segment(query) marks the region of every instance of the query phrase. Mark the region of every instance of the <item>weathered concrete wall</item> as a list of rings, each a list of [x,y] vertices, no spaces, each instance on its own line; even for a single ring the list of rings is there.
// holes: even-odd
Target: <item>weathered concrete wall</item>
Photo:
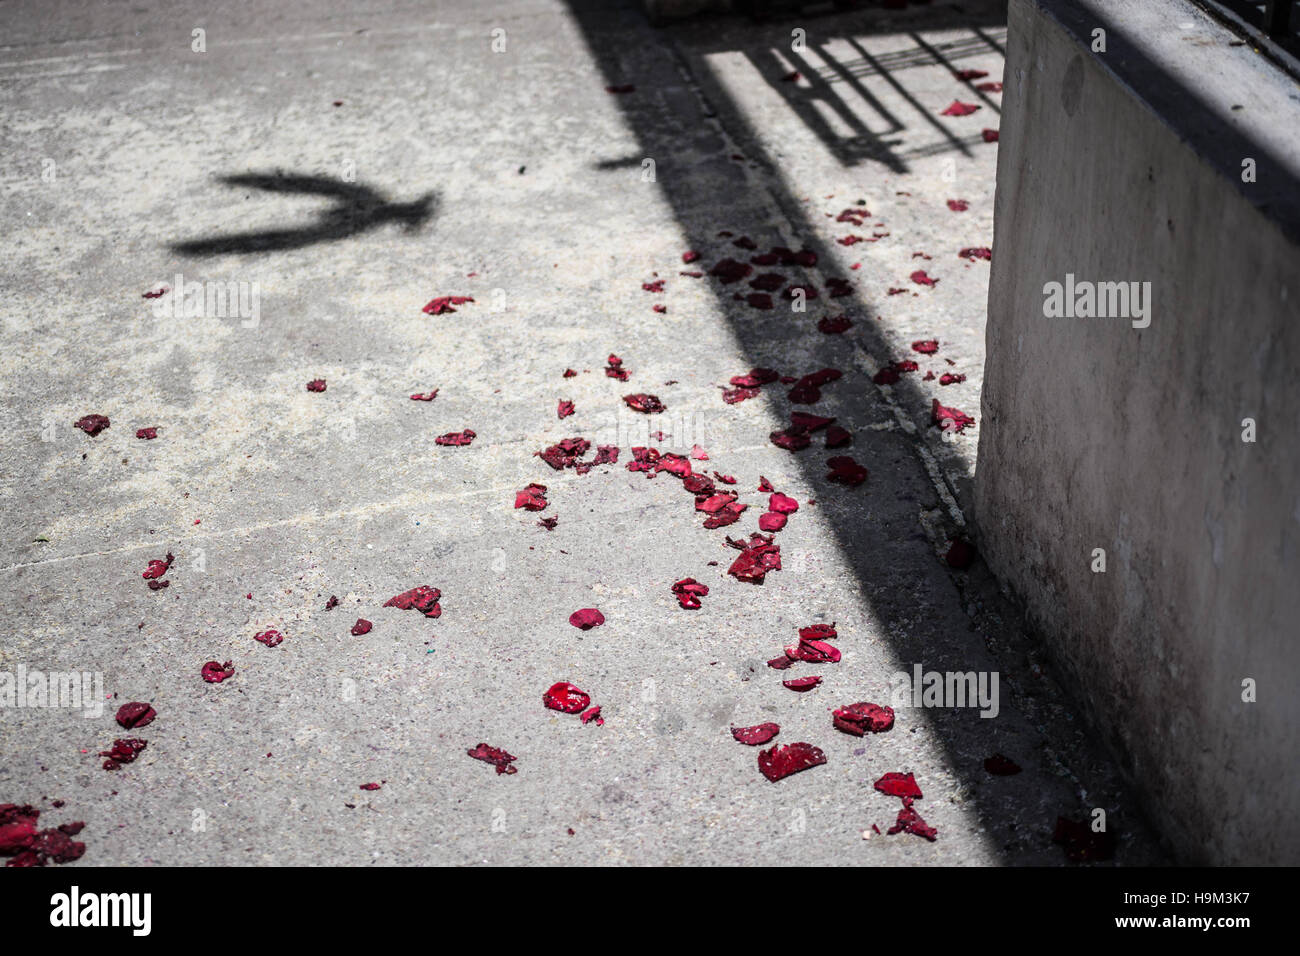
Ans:
[[[1294,83],[1189,4],[1164,0],[1012,0],[1010,14],[976,498],[982,552],[1009,590],[1023,602],[1061,671],[1138,786],[1149,815],[1187,862],[1297,864],[1300,855],[1300,490],[1300,254],[1296,212],[1300,101]],[[1124,318],[1047,318],[1044,285],[1069,275],[1078,280],[1150,282],[1150,325]],[[1256,159],[1257,183],[1241,181],[1245,158]],[[1090,49],[1095,28],[1106,30],[1107,52]],[[1256,442],[1242,440],[1245,418],[1257,422]],[[1092,571],[1094,549],[1105,549],[1105,573]],[[1257,702],[1242,700],[1245,680],[1257,683]]]

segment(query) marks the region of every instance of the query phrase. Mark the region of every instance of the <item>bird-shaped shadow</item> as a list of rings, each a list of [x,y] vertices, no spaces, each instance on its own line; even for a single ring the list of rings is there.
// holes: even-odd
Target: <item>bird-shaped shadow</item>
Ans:
[[[278,229],[221,235],[172,244],[169,248],[175,253],[186,256],[205,256],[218,254],[294,250],[318,243],[336,241],[371,230],[387,223],[401,223],[408,232],[418,229],[435,213],[437,193],[432,191],[409,203],[394,203],[372,188],[327,176],[272,173],[248,173],[220,176],[219,181],[230,187],[249,187],[270,192],[306,194],[333,197],[335,204],[320,214],[313,224],[291,229]]]

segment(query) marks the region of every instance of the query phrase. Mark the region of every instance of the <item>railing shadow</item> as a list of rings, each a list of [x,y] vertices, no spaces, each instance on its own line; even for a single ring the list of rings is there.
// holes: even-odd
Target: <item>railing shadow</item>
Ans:
[[[952,69],[963,58],[993,51],[1000,56],[1003,19],[937,7],[923,29],[960,28],[970,32],[955,44],[933,44],[894,23],[888,32],[910,37],[910,48],[889,56],[871,54],[846,35],[856,59],[835,59],[825,45],[836,20],[827,18],[811,46],[828,66],[786,57],[790,36],[768,23],[767,43],[784,41],[780,56],[759,41],[740,51],[706,20],[670,27],[694,53],[741,52],[831,153],[846,166],[876,163],[893,173],[906,172],[911,156],[969,152],[980,137],[961,137],[909,95],[899,74],[916,65],[940,65]],[[792,458],[834,528],[837,544],[860,584],[866,602],[900,661],[923,661],[927,670],[970,672],[1000,669],[981,638],[962,614],[915,626],[918,592],[951,587],[946,570],[933,558],[911,577],[901,569],[916,565],[917,506],[907,518],[883,525],[862,507],[835,505],[846,500],[843,486],[828,481],[826,459],[839,452],[822,450],[816,436],[812,445]],[[702,159],[697,169],[681,168],[699,131],[668,121],[641,96],[619,96],[619,105],[644,157],[677,157],[679,165],[657,179],[659,191],[674,211],[687,247],[702,252],[698,269],[739,252],[717,234],[726,228],[764,243],[781,244],[774,224],[753,221],[755,204],[741,164]],[[904,357],[872,320],[876,305],[856,291],[844,298],[820,298],[796,324],[785,311],[757,312],[732,295],[739,286],[712,285],[716,303],[752,367],[771,367],[800,374],[822,368],[854,369],[854,342],[881,362]],[[990,796],[983,762],[1012,731],[989,726],[998,722],[947,714],[933,721],[954,774],[972,794],[980,817],[996,835],[1006,862],[1061,862],[1062,856],[1050,846],[1054,817],[1045,817],[1041,793],[1026,792],[1008,808],[1006,793]],[[634,6],[582,0],[568,0],[571,13],[607,83],[679,86],[685,65],[666,49],[658,64],[646,50],[662,43]],[[878,492],[912,497],[920,484],[913,448],[901,433],[860,428],[847,452],[869,467]],[[846,375],[815,405],[791,405],[782,389],[764,395],[783,414],[802,411],[837,417],[842,424],[864,424],[864,409],[879,420],[892,414],[866,375]],[[700,117],[723,116],[726,132],[756,167],[780,168],[723,87],[706,76],[696,77],[706,103]],[[887,110],[861,81],[875,76],[903,95],[935,132],[934,140],[904,152],[889,136],[906,128],[905,120]],[[773,198],[802,244],[824,265],[836,260],[817,239],[805,205],[772,178]],[[854,318],[853,335],[820,335],[813,324],[818,316],[841,312]],[[836,268],[785,269],[791,283],[807,282],[824,291]],[[851,89],[875,110],[879,128],[873,129],[839,96],[838,87]],[[906,375],[893,388],[900,405],[912,408],[930,401]],[[852,136],[833,134],[813,103],[819,102],[844,120]],[[1005,828],[1008,818],[1033,823],[1033,841],[1024,841]],[[810,81],[804,89],[783,78],[793,69]],[[792,347],[794,352],[808,366],[790,370]],[[1122,824],[1137,830],[1143,826],[1130,816]],[[1019,727],[1034,731],[1022,715]],[[630,159],[609,168],[635,165]]]

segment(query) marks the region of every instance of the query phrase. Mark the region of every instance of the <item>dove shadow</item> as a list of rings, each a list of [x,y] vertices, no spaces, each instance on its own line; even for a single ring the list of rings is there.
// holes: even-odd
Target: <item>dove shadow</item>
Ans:
[[[410,202],[397,204],[369,186],[320,175],[283,174],[279,172],[234,174],[219,177],[220,182],[231,187],[246,187],[274,193],[293,193],[331,197],[336,203],[319,214],[314,223],[300,227],[227,234],[169,244],[170,250],[178,255],[197,257],[222,254],[295,250],[319,243],[339,241],[391,223],[400,223],[408,233],[417,230],[435,214],[438,196],[433,190]]]

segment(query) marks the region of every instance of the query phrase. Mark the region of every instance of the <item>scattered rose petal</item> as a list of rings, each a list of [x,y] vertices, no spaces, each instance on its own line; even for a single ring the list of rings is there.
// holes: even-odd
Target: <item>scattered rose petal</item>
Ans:
[[[758,764],[760,772],[771,782],[776,782],[792,774],[826,763],[826,757],[820,749],[805,742],[798,742],[787,745],[779,745],[758,754]]]
[[[788,520],[786,515],[781,513],[767,513],[760,516],[759,521],[759,526],[760,530],[766,533],[774,533],[782,530],[785,526]]]
[[[699,609],[701,605],[700,598],[709,594],[709,588],[692,578],[688,577],[673,584],[671,588],[672,593],[677,596],[680,606],[685,609]]]
[[[497,774],[515,774],[518,768],[511,765],[517,758],[502,749],[489,746],[485,743],[479,743],[475,748],[465,751],[468,755],[475,759],[495,765]]]
[[[999,138],[999,131],[995,129],[982,129],[982,137],[985,142],[997,142]]]
[[[869,474],[868,470],[849,456],[836,456],[828,459],[827,464],[831,469],[826,480],[851,486],[861,485],[867,478]]]
[[[852,434],[845,429],[837,425],[833,425],[827,428],[825,439],[825,447],[829,449],[843,447],[849,445],[852,440]]]
[[[525,488],[517,492],[514,507],[516,509],[522,508],[529,511],[542,511],[549,505],[545,495],[547,489],[545,485],[531,483]]]
[[[110,428],[110,422],[107,416],[99,414],[87,414],[74,423],[74,427],[84,431],[88,435],[92,437],[96,436],[105,429]]]
[[[549,709],[571,714],[576,714],[588,707],[590,703],[589,695],[571,683],[565,682],[557,682],[548,689],[543,696],[543,704]]]
[[[768,572],[781,569],[780,546],[772,543],[772,538],[757,533],[752,535],[749,543],[727,541],[731,545],[742,551],[728,569],[728,573],[739,580],[757,584],[762,584]]]
[[[629,407],[636,411],[648,414],[655,414],[665,412],[665,407],[658,397],[650,394],[641,393],[623,396],[623,400]]]
[[[454,313],[458,310],[454,307],[475,301],[471,296],[446,296],[436,297],[428,302],[422,309],[425,314],[436,315]]]
[[[148,702],[132,702],[121,705],[116,714],[116,722],[125,729],[133,729],[145,726],[153,721],[157,715],[155,710]]]
[[[996,753],[984,760],[984,766],[987,772],[993,775],[1002,776],[1016,775],[1023,770],[1017,763],[1000,753]]]
[[[731,732],[735,740],[743,744],[752,746],[765,744],[778,735],[780,728],[778,724],[770,722],[748,727],[731,727]]]
[[[935,398],[932,402],[932,424],[940,427],[947,431],[961,432],[965,428],[975,424],[975,419],[955,408],[948,408],[941,405]]]
[[[409,396],[411,401],[430,402],[437,396],[439,389],[434,389],[426,393],[414,393]]]
[[[339,602],[338,596],[331,595],[324,606],[324,610],[328,611],[338,606]]]
[[[906,805],[900,810],[895,824],[886,832],[891,835],[901,832],[907,832],[921,837],[933,843],[937,837],[937,830],[933,827],[929,826],[912,806]]]
[[[588,708],[580,714],[580,720],[585,725],[593,721],[599,726],[603,726],[604,721],[601,715],[601,707],[599,705]]]
[[[132,763],[147,746],[147,742],[139,738],[115,739],[110,749],[105,751],[101,751],[98,755],[107,758],[102,765],[104,770],[116,770],[123,764]]]
[[[440,605],[441,590],[425,585],[421,585],[396,595],[385,602],[384,607],[394,607],[400,610],[414,609],[422,613],[428,618],[439,618],[442,612]]]
[[[853,324],[846,314],[834,317],[825,317],[819,320],[817,324],[818,330],[825,334],[840,334],[851,328]]]
[[[868,732],[875,733],[887,731],[894,725],[895,713],[891,707],[878,705],[868,702],[859,702],[833,710],[832,721],[834,727],[848,734],[861,737]]]
[[[891,772],[883,775],[874,783],[874,788],[880,792],[890,796],[913,799],[922,799],[922,793],[914,778],[913,773],[904,773]]]
[[[584,631],[603,625],[606,617],[597,609],[591,608],[576,610],[569,616],[569,624]]]
[[[307,382],[306,389],[308,392],[319,393],[326,391],[327,386],[325,379],[315,379]]]
[[[148,562],[147,569],[142,574],[142,578],[149,580],[163,577],[168,571],[175,559],[173,554],[168,551],[165,560],[153,559]]]
[[[621,84],[617,85],[607,85],[604,90],[611,94],[626,94],[634,92],[637,87],[633,84]]]
[[[980,109],[980,105],[965,103],[955,99],[947,108],[942,111],[941,115],[958,117],[969,115]]]
[[[966,375],[960,374],[944,373],[939,379],[941,386],[964,382],[966,379]]]
[[[558,523],[558,517],[552,516],[538,520],[538,525],[549,531],[554,530]]]
[[[914,283],[931,287],[935,286],[938,280],[929,277],[925,270],[916,270],[910,274],[910,278]]]
[[[813,675],[804,677],[787,680],[782,682],[784,687],[797,692],[805,692],[815,688],[822,682],[822,677]]]
[[[938,340],[933,339],[929,340],[921,340],[912,343],[911,348],[918,353],[927,354],[933,354],[938,351],[939,345]]]
[[[435,444],[442,446],[469,446],[476,436],[476,432],[470,429],[466,429],[461,432],[454,432],[444,434],[435,438]]]
[[[214,661],[209,661],[202,665],[201,672],[202,679],[209,683],[220,683],[233,676],[235,669],[233,663],[229,661],[222,663]]]
[[[359,789],[363,791],[369,791],[371,792],[381,790],[381,784],[379,783],[371,782],[360,785]]]
[[[353,626],[350,631],[353,636],[360,636],[370,632],[373,626],[373,623],[363,618],[358,618],[356,622]]]
[[[722,284],[731,284],[747,277],[752,273],[753,269],[749,264],[741,263],[729,258],[725,258],[709,269],[709,275],[716,277]]]
[[[153,440],[157,438],[157,427],[154,426],[137,429],[136,434],[136,439],[149,440]]]
[[[950,210],[956,212],[966,211],[969,207],[968,201],[961,199],[947,199],[947,205]]]
[[[278,630],[272,629],[268,629],[253,636],[255,640],[269,647],[274,647],[282,643],[284,637]]]

